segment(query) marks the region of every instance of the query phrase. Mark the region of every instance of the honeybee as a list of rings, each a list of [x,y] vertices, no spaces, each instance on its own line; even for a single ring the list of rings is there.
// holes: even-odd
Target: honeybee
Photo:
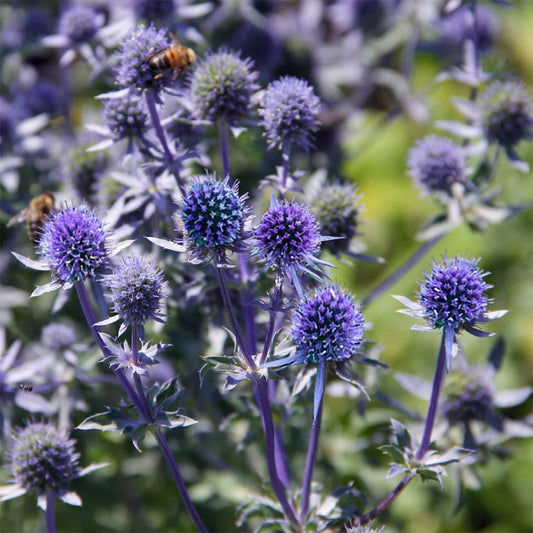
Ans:
[[[150,71],[154,76],[154,80],[160,79],[174,71],[172,78],[175,81],[179,75],[196,62],[196,55],[194,51],[179,42],[175,42],[169,46],[157,51],[146,58]]]
[[[9,220],[7,224],[7,228],[17,223],[26,222],[28,238],[36,245],[40,239],[40,231],[47,217],[54,208],[54,197],[52,193],[48,192],[44,192],[31,200],[28,206]]]

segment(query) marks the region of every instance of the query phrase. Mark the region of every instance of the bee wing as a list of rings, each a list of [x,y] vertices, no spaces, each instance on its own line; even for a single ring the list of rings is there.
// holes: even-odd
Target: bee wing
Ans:
[[[26,222],[30,209],[28,206],[21,211],[9,219],[6,225],[8,227],[10,227],[18,223]]]

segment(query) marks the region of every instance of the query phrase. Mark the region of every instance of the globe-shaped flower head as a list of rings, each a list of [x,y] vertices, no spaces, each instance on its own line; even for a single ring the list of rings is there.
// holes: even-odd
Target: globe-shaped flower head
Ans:
[[[149,67],[148,58],[156,52],[169,46],[171,43],[164,30],[157,30],[151,25],[147,28],[140,24],[124,41],[121,49],[118,55],[117,66],[115,72],[117,85],[121,88],[135,87],[140,90],[151,87],[155,88],[159,88],[165,83],[165,77],[156,79]]]
[[[323,247],[335,255],[345,252],[349,247],[351,239],[356,235],[359,219],[359,205],[360,195],[358,195],[355,187],[349,184],[333,184],[323,188],[320,193],[312,202],[312,211],[319,223],[321,234],[337,238],[324,242]]]
[[[105,101],[104,116],[106,124],[113,135],[118,139],[122,139],[126,138],[131,139],[142,136],[148,130],[148,116],[140,99],[134,96],[117,99],[110,99]]]
[[[478,260],[463,259],[457,256],[453,258],[444,257],[442,264],[434,263],[431,271],[420,285],[419,300],[425,312],[425,318],[433,328],[452,328],[456,332],[465,327],[471,327],[478,321],[482,320],[488,304],[488,298],[485,293],[491,287],[483,279],[487,274],[477,267]]]
[[[59,20],[59,33],[68,38],[71,44],[75,45],[85,43],[94,38],[104,21],[103,16],[88,6],[74,5],[66,10],[61,16]]]
[[[41,256],[48,264],[57,280],[63,283],[73,283],[95,277],[98,268],[102,266],[106,258],[106,235],[102,223],[98,218],[93,210],[84,205],[74,207],[68,207],[61,211],[55,212],[45,223],[38,246],[38,251]]]
[[[527,90],[521,82],[513,80],[506,81],[494,81],[487,89],[480,99],[483,127],[489,142],[499,144],[509,153],[513,154],[514,147],[522,140],[532,138],[533,130],[533,106]]]
[[[226,250],[241,250],[246,213],[246,209],[244,204],[245,196],[239,197],[237,185],[230,186],[227,178],[223,181],[218,181],[214,175],[205,177],[197,177],[195,183],[190,187],[183,200],[181,212],[181,216],[187,239],[194,255],[201,259],[214,254],[217,261],[222,261]]]
[[[65,494],[69,489],[72,480],[79,476],[80,470],[78,465],[79,455],[74,449],[74,441],[68,439],[66,435],[51,424],[37,422],[33,422],[15,432],[9,455],[10,470],[14,481],[25,490],[30,493],[40,496],[51,490],[58,496]]]
[[[110,290],[110,295],[114,310],[118,315],[125,325],[141,325],[151,318],[161,322],[160,303],[165,288],[165,284],[162,272],[146,259],[132,255],[121,260],[118,265],[114,267],[112,274],[106,277],[106,284]]]
[[[284,201],[280,203],[273,197],[269,210],[264,214],[254,234],[255,247],[254,255],[259,257],[268,268],[273,268],[283,274],[293,282],[298,292],[302,293],[299,281],[299,274],[305,273],[320,281],[320,271],[318,265],[325,264],[318,259],[323,238],[320,233],[318,221],[307,206],[294,201],[292,202]]]
[[[408,158],[409,173],[418,187],[425,193],[441,193],[452,194],[452,185],[459,183],[469,190],[474,186],[468,181],[465,175],[465,159],[459,146],[449,138],[432,135],[419,139],[409,153]]]
[[[320,100],[315,94],[313,88],[304,80],[290,76],[286,76],[269,84],[264,94],[263,105],[260,111],[262,118],[262,124],[270,148],[274,147],[285,148],[294,144],[308,152],[312,144],[312,133],[318,129],[319,124],[318,115],[320,108]]]
[[[258,89],[257,81],[258,75],[253,69],[253,64],[251,60],[241,58],[239,53],[224,48],[214,53],[208,53],[198,64],[192,75],[190,86],[190,92],[193,103],[195,115],[200,119],[213,122],[222,118],[232,125],[236,124],[238,120],[248,115],[250,111],[252,94]]]
[[[168,20],[176,16],[176,6],[174,0],[131,0],[135,13],[139,19],[143,19],[149,22],[154,22],[158,21],[162,22],[167,21],[166,25],[169,25]]]
[[[319,364],[326,361],[340,362],[353,356],[359,349],[362,343],[364,328],[364,318],[351,296],[343,292],[336,286],[330,286],[318,290],[314,296],[302,302],[295,311],[292,323],[292,334],[296,347],[296,353],[306,364]]]

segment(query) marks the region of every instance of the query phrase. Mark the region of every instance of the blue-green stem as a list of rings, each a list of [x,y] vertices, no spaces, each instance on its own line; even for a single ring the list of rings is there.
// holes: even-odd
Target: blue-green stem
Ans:
[[[169,147],[165,132],[162,126],[157,109],[155,97],[154,89],[147,89],[145,92],[145,98],[155,132],[160,142],[166,157],[168,164],[171,166],[172,172],[176,179],[177,184],[181,192],[184,193],[185,189],[183,181],[175,165],[172,164],[174,159]]]
[[[199,516],[189,495],[178,466],[171,452],[167,442],[160,429],[156,429],[156,439],[166,461],[176,485],[181,498],[191,519],[198,530],[203,533],[208,532]],[[137,391],[134,389],[121,369],[115,369],[113,372],[123,387],[128,396],[135,406],[137,410],[145,419],[149,423],[153,423],[153,418],[148,405],[142,384],[138,375],[136,375],[136,381]],[[81,306],[87,322],[100,349],[105,356],[109,356],[110,353],[99,332],[94,325],[97,321],[86,290],[83,282],[76,282],[75,286]],[[132,327],[132,357],[137,358],[138,352],[137,344],[138,340],[138,331],[137,327]]]
[[[291,151],[291,144],[288,140],[283,143],[282,154],[282,172],[281,189],[281,193],[283,196],[286,190],[289,172],[289,166]]]
[[[223,174],[224,178],[228,177],[228,178],[232,183],[231,171],[231,167],[229,153],[229,126],[227,122],[224,118],[217,119],[217,125],[219,141],[219,145],[222,164]]]
[[[439,241],[444,235],[443,233],[423,242],[415,252],[396,270],[369,293],[366,297],[361,300],[361,306],[364,307],[368,305],[372,302],[385,291],[396,283],[428,253]]]
[[[55,510],[55,492],[51,489],[46,490],[46,510],[45,514],[46,520],[47,533],[56,533]]]
[[[316,380],[321,379],[322,383],[316,383],[315,388],[320,386],[322,393],[319,403],[316,415],[311,425],[303,479],[300,516],[300,521],[304,524],[308,513],[312,479],[317,456],[321,425],[323,406],[324,392],[327,372],[324,368],[322,372],[318,371]]]
[[[443,330],[435,374],[434,377],[430,401],[424,427],[423,435],[420,446],[415,455],[415,459],[420,460],[428,452],[437,411],[439,397],[446,371],[446,359],[445,334]],[[413,474],[407,473],[389,495],[381,501],[368,513],[360,517],[356,517],[353,521],[353,525],[357,526],[363,525],[372,520],[388,508],[414,476]]]

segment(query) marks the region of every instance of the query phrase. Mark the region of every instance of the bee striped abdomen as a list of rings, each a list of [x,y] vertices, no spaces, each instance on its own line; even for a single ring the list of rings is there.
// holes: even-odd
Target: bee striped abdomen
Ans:
[[[156,52],[147,58],[148,66],[153,73],[156,74],[156,79],[162,76],[167,72],[171,71],[175,71],[175,78],[181,72],[192,65],[196,59],[196,57],[193,50],[180,44],[174,44],[166,48]]]

